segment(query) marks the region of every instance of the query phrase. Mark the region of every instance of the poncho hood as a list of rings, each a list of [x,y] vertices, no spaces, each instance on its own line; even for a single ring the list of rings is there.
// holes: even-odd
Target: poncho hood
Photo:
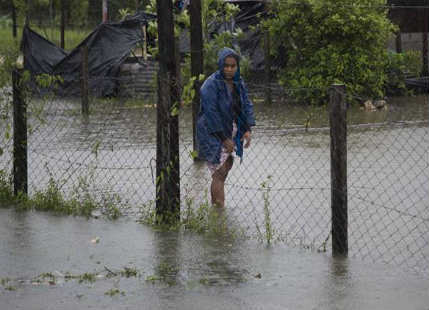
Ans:
[[[225,60],[228,56],[232,56],[236,59],[237,63],[237,70],[233,78],[234,81],[236,82],[240,80],[240,56],[232,49],[227,47],[223,47],[218,53],[218,68],[219,72],[223,79],[224,77],[225,79],[223,72],[225,61]]]

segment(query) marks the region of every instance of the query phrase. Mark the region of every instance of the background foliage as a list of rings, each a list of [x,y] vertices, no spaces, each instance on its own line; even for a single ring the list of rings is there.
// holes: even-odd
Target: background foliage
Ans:
[[[387,11],[383,6],[386,2],[382,0],[362,0],[358,2],[351,0],[275,0],[272,5],[273,11],[272,17],[264,22],[264,26],[270,31],[270,35],[274,38],[272,52],[280,67],[278,78],[285,88],[297,89],[294,95],[301,101],[312,103],[317,102],[325,102],[327,98],[327,88],[334,83],[344,83],[349,93],[362,98],[379,98],[384,96],[384,88],[388,77],[386,67],[388,63],[387,42],[395,28],[387,17]],[[300,88],[312,88],[315,92],[299,92]]]
[[[326,103],[328,87],[333,83],[344,83],[347,87],[348,93],[359,100],[383,98],[386,94],[406,94],[404,79],[408,76],[418,76],[421,66],[421,52],[408,52],[400,54],[389,53],[386,48],[388,40],[397,29],[387,17],[386,0],[362,0],[358,2],[351,0],[272,0],[270,18],[262,22],[261,27],[262,31],[269,31],[272,38],[272,52],[278,80],[283,87],[288,90],[289,97],[300,103]],[[17,11],[19,36],[27,15],[33,28],[50,40],[59,45],[60,35],[59,29],[61,14],[61,5],[65,4],[66,20],[66,49],[71,51],[101,20],[102,0],[1,0],[0,5],[0,52],[4,66],[0,67],[0,78],[3,83],[11,78],[4,72],[9,72],[11,58],[16,58],[19,39],[12,39],[11,7],[13,2]],[[217,69],[217,51],[224,46],[231,46],[240,51],[237,42],[244,35],[240,29],[226,26],[219,26],[239,12],[238,6],[219,0],[202,0],[202,19],[204,43],[204,75],[207,76]],[[133,14],[137,9],[156,13],[156,0],[109,0],[109,19],[116,22],[128,14]],[[189,35],[189,15],[186,11],[175,10],[176,30],[176,37]],[[186,86],[191,82],[190,69],[190,53],[182,51],[182,85]],[[247,79],[249,72],[249,58],[243,57],[241,63],[241,74]],[[152,22],[148,29],[155,41],[157,35],[156,22]],[[156,46],[152,46],[152,55],[156,57]]]

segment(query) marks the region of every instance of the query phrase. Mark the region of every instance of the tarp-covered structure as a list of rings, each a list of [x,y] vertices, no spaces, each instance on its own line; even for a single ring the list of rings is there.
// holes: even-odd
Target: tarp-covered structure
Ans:
[[[28,26],[24,27],[21,45],[24,58],[24,69],[29,71],[33,76],[42,74],[46,74],[61,77],[61,82],[57,90],[64,95],[74,95],[80,93],[80,84],[82,57],[80,47],[88,46],[89,89],[92,95],[99,96],[114,96],[118,87],[118,77],[120,66],[143,38],[142,26],[152,19],[156,19],[156,15],[141,12],[123,21],[114,23],[103,23],[96,27],[78,46],[68,53],[32,30]]]
[[[252,29],[252,26],[256,26],[260,21],[268,15],[268,13],[265,1],[259,0],[223,0],[226,2],[239,6],[239,12],[233,18],[222,23],[209,23],[208,27],[210,37],[207,39],[211,39],[218,34],[227,31],[235,31],[238,27],[242,30],[244,35],[243,38],[235,42],[240,49],[240,53],[250,59],[251,70],[256,71],[264,70],[264,52],[262,46],[262,32],[257,29]],[[186,30],[181,33],[180,42],[180,51],[185,54],[190,52],[190,36],[189,31]],[[189,1],[184,1],[184,6],[189,5]]]
[[[266,1],[258,0],[226,0],[224,1],[238,6],[240,10],[238,14],[231,21],[227,21],[223,24],[215,26],[211,33],[217,33],[228,30],[232,31],[236,28],[239,28],[243,31],[244,37],[240,40],[237,43],[240,49],[242,55],[249,57],[251,64],[251,69],[254,71],[259,71],[264,69],[264,53],[262,45],[263,33],[258,29],[251,29],[252,26],[256,26],[263,18],[267,17],[268,13]]]

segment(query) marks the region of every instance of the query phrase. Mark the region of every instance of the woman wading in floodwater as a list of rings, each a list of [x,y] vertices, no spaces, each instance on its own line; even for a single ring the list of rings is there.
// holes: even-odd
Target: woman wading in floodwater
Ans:
[[[232,167],[234,158],[233,151],[242,159],[243,153],[243,143],[245,148],[250,147],[251,135],[251,126],[255,125],[253,113],[253,106],[248,97],[248,93],[244,83],[240,76],[239,56],[234,50],[225,47],[218,53],[218,70],[205,80],[201,88],[201,108],[198,116],[197,129],[197,137],[199,149],[199,156],[207,161],[207,164],[212,176],[211,189],[212,204],[220,207],[224,207],[225,194],[224,185],[228,173]]]

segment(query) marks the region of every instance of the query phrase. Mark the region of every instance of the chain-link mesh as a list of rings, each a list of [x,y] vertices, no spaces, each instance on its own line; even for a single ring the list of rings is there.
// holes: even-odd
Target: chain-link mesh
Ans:
[[[374,260],[380,260],[410,267],[418,267],[427,270],[428,262],[428,250],[429,224],[428,219],[429,187],[429,168],[428,164],[429,138],[428,118],[429,112],[428,97],[425,95],[403,100],[391,99],[387,110],[367,113],[369,118],[364,122],[350,115],[348,134],[348,184],[350,249],[353,255]]]
[[[10,177],[10,172],[12,168],[13,155],[12,150],[13,145],[12,132],[12,87],[5,87],[0,90],[0,132],[2,133],[0,136],[0,159],[1,167],[4,167],[4,170],[0,169],[0,184],[8,189],[11,182]]]
[[[156,194],[156,134],[157,122],[156,77],[140,78],[149,71],[156,72],[156,64],[124,64],[120,78],[108,78],[117,84],[119,98],[105,99],[90,98],[89,116],[82,115],[81,99],[66,90],[59,95],[43,94],[35,88],[26,100],[28,105],[28,161],[29,195],[32,196],[54,184],[66,198],[92,199],[103,205],[112,203],[131,216],[139,217],[141,212],[154,209]],[[275,78],[267,85],[261,71],[259,75],[250,76],[247,85],[254,105],[256,124],[252,131],[251,147],[245,150],[243,163],[237,157],[225,183],[226,201],[225,211],[229,225],[252,237],[270,241],[281,240],[290,244],[322,251],[331,251],[331,169],[329,111],[327,102],[321,105],[303,104],[296,106],[294,94],[316,94],[321,89],[281,87]],[[417,96],[392,98],[375,106],[350,105],[347,110],[347,175],[349,252],[351,256],[376,261],[383,261],[425,272],[429,265],[429,107],[428,96],[417,92]],[[201,205],[210,204],[211,175],[205,163],[194,158],[191,106],[181,106],[179,114],[181,208],[183,217],[190,206],[197,210]],[[1,135],[3,153],[0,157],[2,166],[11,172],[12,156],[11,93],[7,88],[3,96],[1,130],[11,134]],[[422,49],[413,33],[411,40],[404,40],[402,48]],[[346,89],[347,105],[354,99],[363,103],[361,99]],[[267,89],[271,90],[272,104],[265,102],[264,94]],[[273,69],[281,64],[273,62]],[[92,93],[101,93],[96,89],[92,89]]]
[[[156,140],[156,105],[144,100],[114,99],[91,99],[89,116],[82,115],[80,99],[51,96],[28,98],[28,150],[29,196],[46,189],[53,181],[65,196],[82,199],[89,196],[102,204],[113,202],[126,213],[135,214],[142,208],[153,208],[155,196]],[[370,112],[354,107],[349,108],[347,141],[348,173],[349,253],[353,256],[385,261],[420,269],[428,265],[428,213],[427,209],[429,176],[428,159],[428,96],[421,95],[396,101],[392,99],[386,109]],[[250,236],[265,239],[269,228],[272,241],[279,240],[317,250],[329,250],[331,227],[331,192],[329,112],[326,106],[306,107],[284,104],[280,100],[268,105],[261,103],[254,97],[257,126],[253,129],[251,147],[245,150],[243,162],[236,158],[225,185],[227,214],[230,224],[244,231]],[[205,162],[193,161],[192,118],[190,107],[183,107],[179,115],[181,188],[182,210],[190,201],[195,208],[209,201],[211,176]],[[11,163],[10,146],[1,160]]]
[[[36,190],[41,190],[46,186],[51,178],[57,183],[65,194],[76,194],[80,196],[89,193],[97,200],[113,199],[121,205],[132,205],[137,207],[154,199],[155,191],[154,183],[156,162],[156,109],[154,104],[147,105],[143,102],[103,99],[90,100],[89,115],[85,116],[81,112],[82,108],[80,99],[72,99],[65,97],[31,99],[33,109],[29,110],[29,124],[33,130],[29,137],[29,179],[30,195]]]

